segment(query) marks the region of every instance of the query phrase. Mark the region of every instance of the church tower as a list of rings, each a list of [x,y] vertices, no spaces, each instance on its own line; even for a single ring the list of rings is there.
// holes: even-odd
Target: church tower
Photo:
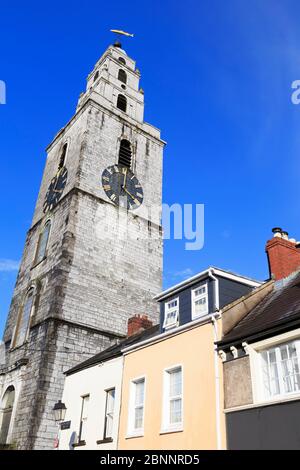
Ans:
[[[137,313],[147,314],[155,323],[158,319],[157,305],[152,298],[161,290],[162,274],[162,237],[161,222],[163,142],[159,130],[144,121],[144,93],[139,86],[140,74],[134,62],[118,43],[106,50],[88,77],[86,91],[80,95],[75,115],[58,133],[47,149],[47,160],[31,226],[29,230],[4,334],[5,362],[0,367],[0,443],[13,445],[20,449],[52,449],[57,430],[52,410],[54,405],[61,397],[64,379],[63,372],[79,362],[95,354],[126,335],[128,318]]]

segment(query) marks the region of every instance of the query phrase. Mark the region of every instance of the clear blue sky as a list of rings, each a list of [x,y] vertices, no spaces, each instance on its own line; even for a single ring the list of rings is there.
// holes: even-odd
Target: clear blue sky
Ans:
[[[264,246],[273,226],[281,226],[300,239],[299,215],[300,171],[300,107],[291,103],[291,82],[300,78],[300,5],[298,0],[226,0],[170,0],[132,1],[53,1],[44,3],[29,1],[1,2],[0,57],[0,79],[7,83],[7,104],[0,107],[1,198],[0,203],[2,225],[0,233],[0,332],[5,321],[27,230],[30,225],[45,161],[45,148],[59,129],[67,122],[74,112],[79,93],[85,88],[85,79],[96,61],[112,41],[109,28],[121,28],[135,33],[135,38],[126,40],[124,47],[140,68],[146,103],[145,120],[162,129],[162,137],[168,141],[164,163],[164,203],[205,203],[205,246],[200,252],[186,251],[182,241],[165,242],[164,265],[165,287],[212,264],[260,279],[268,277]]]

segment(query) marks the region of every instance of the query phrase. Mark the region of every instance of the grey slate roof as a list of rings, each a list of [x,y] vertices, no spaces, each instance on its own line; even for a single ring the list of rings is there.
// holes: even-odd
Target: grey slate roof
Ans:
[[[82,362],[65,372],[66,375],[70,375],[81,370],[88,368],[100,363],[122,355],[122,349],[126,347],[145,340],[157,335],[160,331],[159,324],[134,335],[128,337],[111,346],[103,351]]]
[[[271,330],[287,327],[291,323],[300,325],[300,271],[292,275],[284,281],[278,281],[275,285],[274,290],[267,295],[262,301],[243,318],[230,332],[226,334],[218,344],[219,346],[236,341],[241,339],[245,340],[254,339],[259,334],[266,333]]]

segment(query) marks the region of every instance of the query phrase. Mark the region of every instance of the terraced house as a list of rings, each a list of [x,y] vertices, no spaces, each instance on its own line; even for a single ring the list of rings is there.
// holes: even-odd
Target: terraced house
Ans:
[[[260,287],[260,282],[216,268],[211,267],[195,276],[163,292],[156,297],[161,312],[159,324],[154,326],[142,315],[131,318],[128,324],[128,337],[123,341],[68,371],[64,388],[63,401],[67,409],[65,418],[71,427],[60,431],[60,449],[72,448],[78,450],[91,448],[104,449],[223,449],[226,444],[223,405],[222,364],[214,343],[222,337],[222,309],[226,304]]]
[[[300,413],[300,245],[293,239],[289,239],[287,233],[276,227],[273,238],[266,245],[269,262],[271,280],[264,285],[263,292],[253,292],[244,298],[237,301],[227,307],[227,317],[232,318],[238,315],[241,319],[235,326],[225,333],[222,339],[218,344],[219,350],[224,362],[224,391],[228,449],[300,449],[299,419]]]

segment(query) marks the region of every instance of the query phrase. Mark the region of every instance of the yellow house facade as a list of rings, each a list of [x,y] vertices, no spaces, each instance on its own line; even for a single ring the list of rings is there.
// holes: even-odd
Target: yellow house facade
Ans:
[[[148,342],[124,351],[124,363],[122,393],[122,404],[120,420],[118,449],[138,449],[224,449],[226,440],[223,407],[222,363],[216,354],[214,343],[221,327],[221,321],[211,317],[187,325],[172,332],[162,334]],[[141,400],[136,401],[135,390],[137,385],[143,388]],[[139,420],[139,428],[135,430],[134,419]],[[175,409],[173,420],[169,411]],[[141,411],[135,407],[142,407]]]
[[[158,334],[146,340],[132,345],[122,350],[124,359],[123,366],[121,405],[118,439],[118,450],[148,449],[221,450],[226,448],[226,437],[223,390],[223,370],[222,361],[218,354],[217,344],[226,330],[231,329],[242,316],[242,310],[231,319],[223,312],[225,306],[242,298],[250,302],[256,292],[261,289],[259,282],[216,268],[211,268],[163,292],[156,297],[160,305],[160,330]]]

